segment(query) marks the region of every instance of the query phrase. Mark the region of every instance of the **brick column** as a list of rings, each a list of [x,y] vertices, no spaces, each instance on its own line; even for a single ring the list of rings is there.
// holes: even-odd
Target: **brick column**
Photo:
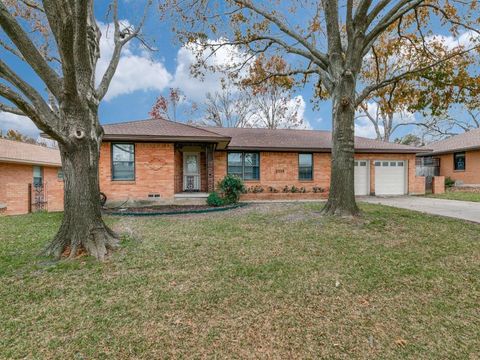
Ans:
[[[207,175],[207,191],[209,192],[213,192],[215,188],[214,167],[213,145],[207,145],[206,148],[206,153]]]
[[[445,177],[443,176],[434,176],[433,179],[432,190],[433,194],[440,194],[445,193]]]

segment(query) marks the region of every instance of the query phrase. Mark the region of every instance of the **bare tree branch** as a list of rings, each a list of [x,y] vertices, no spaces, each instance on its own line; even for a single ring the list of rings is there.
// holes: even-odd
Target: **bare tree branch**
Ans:
[[[2,78],[9,82],[21,91],[26,98],[32,103],[36,110],[44,115],[44,117],[55,119],[57,115],[55,115],[39,93],[30,85],[15,74],[12,69],[5,64],[1,59],[0,62],[0,78]]]
[[[43,8],[37,3],[27,0],[18,0],[21,2],[26,5],[26,6],[30,8],[38,11],[43,13],[45,12]]]
[[[335,61],[340,61],[342,57],[343,49],[339,25],[339,21],[338,0],[322,0],[323,7],[325,12],[326,23],[328,44],[328,50],[330,62],[331,65],[332,59]]]
[[[364,49],[363,53],[365,54],[369,51],[373,44],[378,38],[389,26],[393,24],[398,20],[404,15],[426,0],[402,0],[388,12],[382,18],[377,24],[366,36],[364,42],[363,49]],[[373,21],[369,17],[367,21]]]
[[[10,13],[3,2],[0,2],[0,25],[7,35],[12,41],[29,64],[44,82],[50,90],[56,96],[60,95],[61,85],[61,81],[59,77],[46,61],[32,41]]]
[[[280,39],[272,36],[263,35],[261,36],[253,37],[247,41],[257,41],[268,40],[277,44],[283,48],[286,52],[299,55],[310,61],[311,61],[324,70],[327,70],[328,68],[327,64],[322,61],[318,61],[314,56],[312,56],[310,52],[303,50],[291,45]]]
[[[97,97],[99,101],[103,99],[106,94],[117,68],[120,60],[121,51],[124,45],[134,38],[138,36],[145,23],[149,9],[152,3],[152,0],[148,0],[145,6],[142,18],[137,26],[133,30],[129,29],[121,30],[118,15],[118,0],[114,0],[112,7],[114,26],[114,48],[112,57],[99,85],[96,90]]]
[[[4,41],[0,39],[0,46],[4,48],[4,49],[8,51],[12,54],[20,59],[20,60],[24,61],[23,55],[15,48],[9,45]]]
[[[23,111],[16,107],[7,105],[3,103],[0,103],[0,111],[14,114],[16,115],[25,116],[25,114]]]
[[[388,85],[399,81],[411,75],[417,74],[439,65],[451,59],[480,48],[480,44],[462,51],[455,52],[439,60],[424,66],[404,72],[396,76],[384,80],[379,83],[368,86],[357,96],[356,101],[356,107],[367,98],[369,94]]]
[[[286,26],[280,19],[276,17],[270,12],[268,12],[254,5],[251,1],[245,0],[233,0],[236,4],[249,9],[265,18],[277,26],[281,31],[297,41],[309,51],[320,62],[328,66],[328,56],[324,54],[319,51],[311,44],[306,41],[304,36],[296,32],[291,28]]]

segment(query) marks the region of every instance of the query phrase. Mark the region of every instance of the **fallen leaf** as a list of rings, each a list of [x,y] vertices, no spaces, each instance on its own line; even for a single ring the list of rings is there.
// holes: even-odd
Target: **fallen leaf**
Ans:
[[[397,339],[395,342],[397,346],[404,347],[407,345],[407,341],[405,339],[399,338],[401,339]]]

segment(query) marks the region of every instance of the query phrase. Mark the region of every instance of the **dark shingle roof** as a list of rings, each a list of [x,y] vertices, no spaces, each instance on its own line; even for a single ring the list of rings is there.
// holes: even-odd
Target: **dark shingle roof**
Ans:
[[[444,140],[439,141],[428,145],[428,147],[432,150],[431,154],[437,154],[453,152],[467,150],[480,149],[480,129],[474,129],[462,134],[456,135]]]
[[[213,131],[226,136],[230,136],[231,140],[227,147],[230,149],[259,149],[284,150],[282,149],[301,150],[331,151],[331,131],[278,129],[274,130],[255,128],[213,128],[209,127],[208,130]],[[423,151],[418,148],[410,146],[386,142],[360,137],[355,137],[355,149],[360,152],[398,152],[415,153]]]
[[[255,128],[235,128],[201,127],[163,120],[151,119],[149,120],[135,121],[104,125],[104,140],[171,141],[195,141],[228,142],[228,149],[269,150],[277,151],[286,150],[296,151],[301,150],[320,151],[331,152],[331,132],[315,130],[300,130],[278,129],[274,130]],[[360,137],[355,137],[355,148],[358,152],[397,153],[419,153],[427,150],[405,145],[374,140]]]
[[[0,139],[0,162],[5,162],[42,165],[61,166],[61,161],[59,149],[54,149],[43,146],[4,139]]]
[[[147,140],[165,140],[173,138],[201,140],[217,140],[221,141],[224,137],[216,133],[197,127],[177,122],[157,119],[144,120],[118,123],[114,124],[103,125],[105,135],[104,140],[132,139],[140,139],[144,137]]]

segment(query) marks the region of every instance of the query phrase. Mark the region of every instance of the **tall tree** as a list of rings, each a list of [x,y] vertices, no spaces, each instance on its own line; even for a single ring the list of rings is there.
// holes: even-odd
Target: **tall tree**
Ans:
[[[48,146],[45,142],[39,141],[33,138],[23,134],[19,131],[13,129],[9,129],[4,135],[0,129],[0,138],[22,142],[32,144],[44,146]]]
[[[417,74],[400,79],[371,93],[359,107],[357,117],[366,118],[373,126],[378,140],[389,141],[396,130],[405,126],[419,127],[422,133],[442,134],[450,133],[453,129],[466,131],[477,124],[474,109],[478,107],[480,95],[480,74],[478,70],[480,63],[479,52],[467,52]],[[391,39],[385,34],[372,49],[371,56],[366,58],[360,77],[362,82],[374,84],[380,80],[385,80],[403,69],[417,69],[429,59],[416,52],[406,51],[412,43],[417,42],[416,46],[421,47],[422,43],[417,39],[400,37]],[[429,36],[425,40],[429,46],[430,56],[440,58],[453,49],[460,51],[480,41],[480,36],[473,32],[462,34],[462,41],[446,43],[442,37]],[[463,109],[466,117],[458,116],[459,107]],[[451,116],[450,112],[454,108],[456,112],[455,116]],[[414,115],[416,113],[419,121],[415,121]]]
[[[102,78],[96,83],[95,72],[100,53],[99,43],[101,34],[95,18],[93,0],[73,0],[69,1],[49,0],[40,1],[32,0],[1,0],[0,5],[0,25],[3,32],[0,44],[3,48],[0,60],[0,110],[28,116],[38,128],[58,142],[64,175],[64,215],[59,231],[45,252],[58,257],[66,251],[73,258],[81,248],[98,259],[103,259],[107,252],[117,246],[118,240],[116,235],[103,221],[101,216],[98,171],[99,152],[103,131],[98,118],[98,105],[105,95],[117,68],[123,47],[130,41],[139,36],[152,0],[147,0],[143,17],[136,27],[122,26],[118,12],[118,0],[112,1],[110,10],[113,20],[114,51],[108,67]],[[7,52],[15,57],[16,61],[26,63],[44,84],[45,88],[33,86],[27,78],[7,64]]]
[[[149,114],[152,118],[157,119],[163,119],[171,121],[175,121],[184,120],[178,118],[178,113],[182,103],[186,100],[186,96],[183,93],[179,88],[170,88],[167,96],[162,95],[157,98]],[[192,111],[196,109],[196,105],[192,106]]]
[[[480,128],[480,112],[469,108],[473,105],[472,103],[467,106],[465,117],[458,114],[461,112],[457,109],[452,110],[451,112],[427,119],[427,120],[417,124],[417,125],[421,130],[422,137],[428,142],[437,141],[472,130]]]
[[[267,58],[264,54],[260,54],[253,62],[249,69],[249,72],[246,78],[242,80],[241,84],[247,92],[251,93],[251,104],[254,114],[253,118],[254,126],[270,129],[285,128],[290,129],[301,128],[305,127],[304,120],[299,112],[302,103],[301,98],[293,96],[294,79],[290,76],[281,76],[269,77],[268,74],[275,73],[287,73],[289,70],[288,65],[282,57],[274,56]]]
[[[268,58],[262,54],[248,64],[246,73],[242,76],[238,76],[223,81],[222,91],[213,94],[209,93],[206,98],[205,123],[225,127],[254,127],[271,129],[284,128],[289,129],[302,128],[306,125],[299,110],[302,105],[302,99],[293,95],[294,79],[290,76],[266,77],[270,72],[288,72],[288,65],[282,58],[275,56]]]
[[[456,49],[447,52],[439,58],[430,54],[429,45],[425,40],[425,34],[434,31],[433,23],[440,23],[443,31],[456,35],[461,27],[477,32],[475,15],[478,5],[476,1],[450,0],[345,0],[279,1],[229,0],[224,1],[204,0],[195,3],[198,11],[193,13],[191,7],[182,13],[186,24],[193,26],[183,39],[188,42],[194,39],[212,47],[205,39],[212,35],[225,39],[224,44],[244,46],[253,56],[260,53],[271,52],[284,55],[295,65],[285,74],[269,74],[268,77],[274,76],[297,75],[316,81],[317,94],[325,94],[332,99],[332,159],[331,186],[328,201],[324,209],[326,214],[355,215],[359,212],[354,196],[354,120],[356,109],[371,93],[408,76],[412,76],[478,47],[461,50]],[[409,38],[415,40],[404,50],[421,54],[426,61],[414,68],[404,69],[372,84],[365,84],[358,80],[366,59],[370,56],[380,37],[386,34],[391,38]],[[206,19],[207,27],[200,27],[198,19]],[[178,1],[177,6],[181,8],[183,2]]]
[[[405,145],[409,145],[418,147],[423,146],[425,145],[424,141],[418,136],[413,134],[408,134],[400,138],[397,138],[393,141],[396,143]]]
[[[230,84],[231,85],[226,85],[219,91],[212,93],[207,93],[206,97],[204,114],[203,119],[200,120],[200,124],[208,126],[242,128],[254,126],[252,119],[254,112],[252,109],[252,99],[251,94],[240,87]]]
[[[281,128],[305,128],[305,123],[299,110],[302,105],[302,99],[293,96],[293,89],[294,80],[290,77],[276,77],[263,81],[264,72],[272,69],[285,71],[287,65],[283,60],[277,57],[266,59],[262,55],[250,64],[244,76],[238,78],[226,77],[221,80],[221,89],[214,92],[208,92],[205,97],[205,102],[199,106],[191,102],[179,88],[170,88],[166,96],[162,95],[157,98],[149,114],[153,118],[174,121],[185,121],[205,126],[228,127],[255,127],[272,129]]]

